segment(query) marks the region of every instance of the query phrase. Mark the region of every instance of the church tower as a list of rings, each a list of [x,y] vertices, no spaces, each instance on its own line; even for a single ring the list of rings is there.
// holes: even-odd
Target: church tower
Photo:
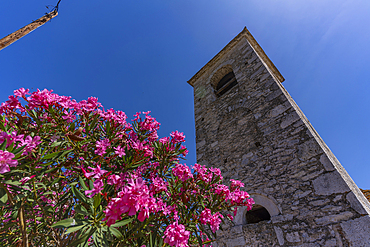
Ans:
[[[247,29],[245,28],[198,72],[188,82],[194,89],[197,160],[198,163],[220,168],[225,179],[238,179],[245,183],[245,190],[249,192],[256,202],[254,208],[247,213],[245,208],[240,208],[234,220],[235,225],[231,225],[218,232],[217,247],[259,246],[370,246],[370,205],[362,193],[318,134],[282,85],[284,79]]]

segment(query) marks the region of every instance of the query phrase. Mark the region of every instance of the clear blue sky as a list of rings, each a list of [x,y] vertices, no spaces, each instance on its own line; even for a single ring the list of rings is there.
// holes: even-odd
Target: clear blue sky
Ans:
[[[370,77],[370,0],[286,0],[282,1],[270,0],[168,0],[152,1],[96,0],[82,1],[62,0],[58,17],[0,52],[0,102],[4,101],[16,88],[52,89],[58,94],[71,96],[79,101],[95,95],[105,107],[125,111],[130,117],[137,111],[151,110],[153,115],[161,124],[160,136],[164,136],[175,130],[183,131],[187,137],[186,143],[190,153],[186,164],[195,163],[195,137],[192,87],[186,83],[192,76],[246,26],[251,32],[286,80],[283,84],[359,187],[370,189],[369,143]],[[43,15],[47,10],[45,5],[55,5],[58,0],[0,0],[0,38],[5,36]]]

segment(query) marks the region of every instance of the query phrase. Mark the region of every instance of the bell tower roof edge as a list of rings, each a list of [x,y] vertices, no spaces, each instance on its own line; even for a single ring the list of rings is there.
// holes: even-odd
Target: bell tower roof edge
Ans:
[[[252,35],[245,26],[244,29],[235,37],[218,53],[206,64],[187,82],[192,86],[194,86],[194,82],[209,68],[225,54],[230,50],[244,38],[246,38],[249,44],[264,64],[270,73],[277,81],[281,83],[285,80],[284,78],[272,62],[268,57]]]

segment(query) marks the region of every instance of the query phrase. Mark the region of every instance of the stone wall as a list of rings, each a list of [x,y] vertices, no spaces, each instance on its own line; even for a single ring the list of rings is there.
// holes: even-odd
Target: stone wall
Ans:
[[[225,231],[218,233],[217,246],[370,246],[370,208],[369,203],[341,165],[313,128],[296,104],[278,80],[272,68],[258,50],[262,48],[254,44],[252,49],[249,33],[246,28],[188,82],[194,87],[194,95],[197,153],[198,163],[220,168],[225,179],[238,179],[246,184],[245,190],[258,199],[258,204],[266,208],[271,216],[271,220],[249,225],[245,220],[245,209],[240,209],[233,225],[225,226]],[[239,83],[221,97],[216,97],[214,90],[215,78],[220,78],[223,68],[231,66]]]

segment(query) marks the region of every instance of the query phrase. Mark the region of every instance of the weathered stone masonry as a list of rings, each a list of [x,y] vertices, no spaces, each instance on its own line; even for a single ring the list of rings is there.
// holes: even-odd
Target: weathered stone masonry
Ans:
[[[269,213],[272,219],[248,225],[245,215],[245,209],[241,208],[235,220],[235,226],[227,226],[224,232],[219,231],[218,246],[370,246],[370,204],[329,149],[319,136],[296,104],[281,84],[284,79],[246,28],[245,29],[236,37],[195,75],[188,83],[194,87],[194,96],[197,154],[198,163],[219,167],[227,180],[231,178],[238,179],[246,184],[246,191],[250,192],[257,204],[263,206]],[[230,71],[234,72],[238,84],[218,98],[214,91],[218,81]]]

